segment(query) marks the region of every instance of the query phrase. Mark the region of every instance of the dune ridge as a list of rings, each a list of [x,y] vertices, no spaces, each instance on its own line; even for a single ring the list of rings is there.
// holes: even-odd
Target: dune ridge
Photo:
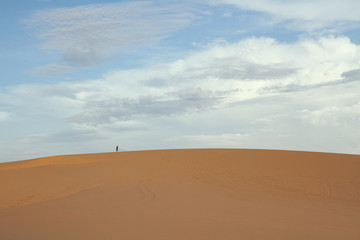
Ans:
[[[16,162],[0,164],[0,240],[35,239],[33,240],[63,239],[241,239],[360,239],[360,155],[288,151],[239,149],[180,149],[176,150],[160,150],[56,156]]]

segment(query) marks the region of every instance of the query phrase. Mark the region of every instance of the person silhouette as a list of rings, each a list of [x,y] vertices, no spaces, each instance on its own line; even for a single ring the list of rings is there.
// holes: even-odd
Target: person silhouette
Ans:
[[[118,146],[116,146],[116,152],[118,152]]]

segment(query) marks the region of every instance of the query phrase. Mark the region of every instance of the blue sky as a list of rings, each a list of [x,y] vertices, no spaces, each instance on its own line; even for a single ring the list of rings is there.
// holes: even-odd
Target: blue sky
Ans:
[[[1,75],[0,82],[0,162],[19,160],[51,155],[114,151],[116,144],[123,150],[178,148],[259,148],[351,153],[360,154],[360,35],[360,2],[356,0],[318,0],[306,1],[284,0],[257,0],[159,1],[15,0],[0,2],[0,52]]]

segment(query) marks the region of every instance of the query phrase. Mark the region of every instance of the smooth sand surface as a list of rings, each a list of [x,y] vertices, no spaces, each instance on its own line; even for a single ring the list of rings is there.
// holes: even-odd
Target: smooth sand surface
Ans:
[[[192,150],[165,150],[59,156],[9,163],[0,164],[0,240],[83,240],[172,239],[207,239],[285,240],[298,239],[315,239],[360,240],[360,155],[351,155],[286,151],[221,149]]]

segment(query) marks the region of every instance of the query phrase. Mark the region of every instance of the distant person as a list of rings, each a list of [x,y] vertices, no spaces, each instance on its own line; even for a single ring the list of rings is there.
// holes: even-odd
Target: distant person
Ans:
[[[118,146],[116,146],[116,152],[118,152]]]

